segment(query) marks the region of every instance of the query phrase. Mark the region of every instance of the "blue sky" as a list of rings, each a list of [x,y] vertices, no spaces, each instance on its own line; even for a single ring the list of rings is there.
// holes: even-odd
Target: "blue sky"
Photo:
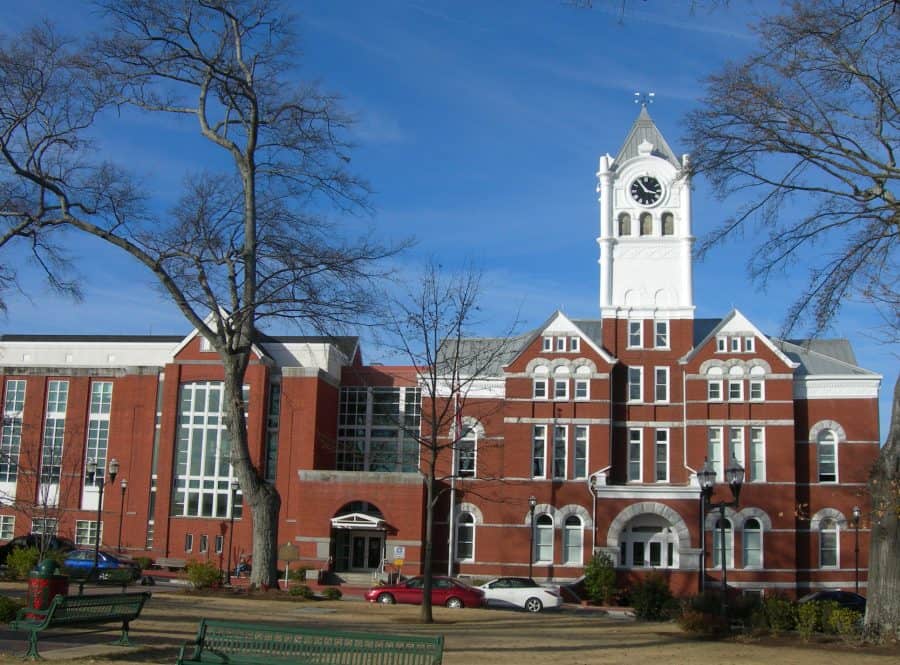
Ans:
[[[558,0],[315,0],[290,4],[297,11],[302,53],[300,74],[343,96],[344,106],[357,117],[353,166],[373,187],[374,216],[350,220],[350,225],[373,225],[380,235],[396,239],[414,235],[418,244],[401,259],[406,267],[432,256],[451,269],[473,260],[484,269],[486,334],[503,332],[518,310],[524,328],[539,324],[558,308],[574,318],[598,317],[598,214],[595,173],[600,154],[617,152],[640,108],[632,102],[635,91],[656,92],[650,113],[676,153],[681,155],[682,118],[703,95],[702,77],[753,49],[754,38],[745,25],[777,3],[747,0],[691,10],[689,0],[626,1],[623,15],[620,0],[594,0],[593,10],[575,9]],[[130,261],[93,243],[75,246],[87,299],[77,305],[50,295],[39,281],[25,280],[29,297],[13,297],[7,318],[0,321],[1,332],[145,334],[188,332],[180,313],[157,296],[148,279]],[[803,284],[803,273],[787,274],[763,291],[747,279],[745,267],[756,240],[751,235],[723,246],[694,268],[696,317],[718,317],[737,307],[764,331],[776,335],[792,298]],[[152,189],[172,197],[184,173],[197,166],[193,132],[168,121],[127,117],[103,136],[103,147],[127,156]],[[850,338],[861,365],[884,375],[881,431],[885,433],[893,382],[899,369],[896,347],[882,346],[869,332],[880,321],[867,305],[848,303],[829,336]],[[4,16],[4,32],[13,33],[37,19],[50,18],[74,32],[98,26],[102,20],[85,2],[34,0]],[[694,232],[701,237],[738,204],[715,201],[703,180],[697,180],[693,200]],[[370,345],[366,359],[387,361]]]

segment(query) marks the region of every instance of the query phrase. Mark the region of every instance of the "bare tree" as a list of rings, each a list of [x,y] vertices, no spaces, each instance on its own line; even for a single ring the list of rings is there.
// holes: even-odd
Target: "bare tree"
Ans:
[[[508,361],[514,340],[513,336],[514,322],[503,337],[486,339],[472,336],[479,323],[479,299],[481,295],[481,273],[471,268],[456,275],[447,276],[433,260],[425,266],[419,281],[420,287],[392,301],[389,329],[400,351],[418,370],[418,384],[422,392],[422,409],[420,426],[405,432],[417,441],[421,455],[420,468],[425,478],[426,518],[422,549],[424,584],[420,618],[423,623],[433,623],[431,596],[434,546],[433,538],[435,509],[442,495],[438,485],[452,478],[456,470],[454,460],[466,433],[461,416],[480,400],[476,393],[484,393],[486,380],[502,376],[502,366]],[[484,403],[476,413],[485,414]]]
[[[750,264],[751,275],[764,283],[773,273],[793,263],[809,262],[809,281],[789,313],[788,329],[809,321],[817,332],[826,329],[848,297],[863,298],[884,311],[889,339],[900,340],[900,294],[898,290],[898,240],[900,236],[900,207],[896,191],[900,176],[896,155],[900,139],[900,5],[894,0],[818,0],[814,2],[794,2],[787,13],[762,20],[756,27],[760,51],[741,62],[730,64],[707,80],[707,95],[687,118],[688,140],[696,170],[705,174],[721,197],[736,196],[745,204],[701,244],[701,254],[736,234],[749,233],[754,222],[763,239]],[[873,505],[866,627],[869,634],[900,635],[900,534],[897,521],[900,505],[900,378],[895,391],[892,426],[870,480]]]
[[[368,211],[368,187],[348,171],[347,119],[334,97],[292,79],[296,58],[290,20],[276,0],[112,0],[98,4],[110,21],[100,36],[78,41],[63,39],[49,26],[40,26],[0,44],[0,220],[0,247],[26,247],[56,288],[76,292],[76,283],[66,276],[65,234],[75,232],[92,235],[128,253],[150,271],[163,291],[218,354],[224,366],[224,418],[231,441],[231,463],[254,520],[252,585],[265,586],[276,584],[276,542],[280,497],[249,453],[242,386],[261,320],[285,319],[321,333],[330,333],[367,312],[373,301],[365,292],[378,275],[377,261],[393,252],[365,239],[341,241],[342,233],[323,216],[329,211]],[[166,114],[193,124],[211,148],[197,157],[198,169],[187,179],[180,201],[167,213],[163,213],[166,192],[150,190],[113,160],[130,156],[97,154],[91,139],[104,123],[128,122],[135,113],[115,114],[122,106],[151,114]],[[5,266],[6,286],[14,285],[14,267]]]

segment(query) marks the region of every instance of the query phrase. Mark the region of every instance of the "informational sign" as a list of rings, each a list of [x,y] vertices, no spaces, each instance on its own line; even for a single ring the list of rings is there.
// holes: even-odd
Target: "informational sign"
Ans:
[[[394,559],[405,559],[405,546],[394,546]]]
[[[287,543],[278,547],[278,559],[285,562],[291,562],[299,560],[299,550],[297,546],[291,543]]]

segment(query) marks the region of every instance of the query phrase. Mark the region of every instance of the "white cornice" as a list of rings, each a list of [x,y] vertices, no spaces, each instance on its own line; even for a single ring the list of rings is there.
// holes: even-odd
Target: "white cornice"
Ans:
[[[793,399],[877,399],[879,395],[881,376],[857,376],[851,377],[844,375],[815,375],[796,380],[793,386]]]

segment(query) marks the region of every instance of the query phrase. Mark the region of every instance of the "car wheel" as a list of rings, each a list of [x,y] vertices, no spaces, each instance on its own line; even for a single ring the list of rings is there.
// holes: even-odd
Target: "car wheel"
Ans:
[[[454,597],[450,597],[446,602],[446,607],[456,609],[465,607],[461,599]]]
[[[524,607],[528,612],[535,613],[542,611],[543,607],[542,603],[539,599],[535,597],[530,597],[525,602]]]
[[[383,604],[395,604],[395,599],[391,594],[387,593],[381,593],[377,598],[377,602]]]

